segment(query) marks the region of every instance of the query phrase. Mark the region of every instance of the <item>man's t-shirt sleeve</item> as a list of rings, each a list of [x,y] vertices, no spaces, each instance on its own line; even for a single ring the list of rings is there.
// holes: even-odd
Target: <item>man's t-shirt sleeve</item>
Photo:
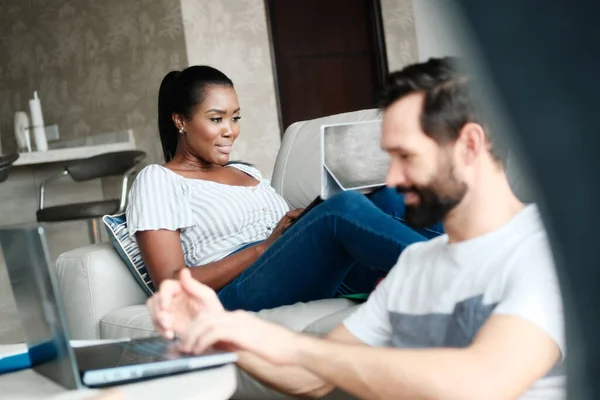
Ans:
[[[492,313],[498,315],[514,315],[528,320],[547,333],[559,346],[563,358],[566,356],[562,299],[553,259],[546,236],[533,239],[526,247],[526,250],[515,260],[514,264],[510,266],[510,270],[500,302]]]
[[[352,335],[366,344],[377,347],[390,346],[391,342],[392,328],[390,322],[388,307],[389,295],[392,291],[392,288],[397,281],[402,261],[403,256],[401,256],[399,262],[392,269],[384,280],[380,283],[369,297],[366,303],[359,307],[358,310],[344,321],[344,325]]]

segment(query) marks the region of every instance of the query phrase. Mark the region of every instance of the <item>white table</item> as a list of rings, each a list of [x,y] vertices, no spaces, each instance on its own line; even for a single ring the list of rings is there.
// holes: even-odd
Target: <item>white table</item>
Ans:
[[[221,400],[229,399],[234,393],[236,386],[236,373],[234,364],[220,367],[168,377],[139,382],[112,388],[110,390],[116,389],[120,396],[115,396],[115,400],[136,399],[152,400],[165,399],[175,400],[184,399]],[[31,369],[27,369],[7,374],[0,375],[0,397],[4,400],[52,399],[56,400],[95,399],[102,391],[98,389],[82,389],[74,391],[69,391]],[[0,346],[0,352],[10,350],[8,346]]]

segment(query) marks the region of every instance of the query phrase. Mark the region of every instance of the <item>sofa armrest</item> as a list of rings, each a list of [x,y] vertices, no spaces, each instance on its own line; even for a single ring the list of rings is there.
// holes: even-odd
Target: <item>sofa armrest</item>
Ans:
[[[147,297],[110,243],[103,243],[82,247],[63,254],[59,257],[56,264],[58,287],[71,339],[100,339],[99,325],[100,319],[113,310],[128,306],[144,304]]]

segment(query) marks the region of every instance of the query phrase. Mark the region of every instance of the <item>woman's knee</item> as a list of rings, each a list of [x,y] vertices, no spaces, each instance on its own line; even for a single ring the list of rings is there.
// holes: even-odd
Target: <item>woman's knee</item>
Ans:
[[[364,195],[357,191],[343,191],[336,194],[330,198],[325,201],[322,205],[327,208],[334,211],[338,211],[353,210],[359,208],[369,201]]]
[[[400,193],[396,190],[388,187],[383,187],[369,194],[368,197],[377,207],[388,214],[396,217],[403,218],[405,213],[404,195]]]

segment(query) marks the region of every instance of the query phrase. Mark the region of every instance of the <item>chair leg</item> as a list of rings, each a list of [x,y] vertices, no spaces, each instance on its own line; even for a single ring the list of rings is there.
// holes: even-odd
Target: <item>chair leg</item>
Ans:
[[[89,238],[91,243],[99,243],[101,242],[101,238],[100,223],[99,219],[92,219],[88,220],[88,230]]]

